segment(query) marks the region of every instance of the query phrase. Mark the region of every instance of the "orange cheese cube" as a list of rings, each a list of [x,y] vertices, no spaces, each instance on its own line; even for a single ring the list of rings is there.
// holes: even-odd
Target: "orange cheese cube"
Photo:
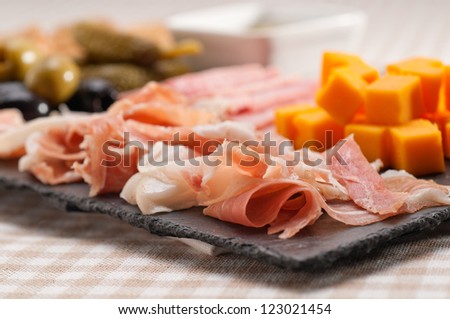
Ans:
[[[293,125],[293,118],[299,113],[308,111],[312,109],[317,109],[317,106],[312,106],[308,104],[300,104],[296,105],[288,106],[280,108],[275,111],[275,126],[277,131],[280,135],[288,138],[292,140],[295,136],[295,129]]]
[[[354,135],[354,138],[360,147],[362,152],[366,156],[367,160],[371,162],[377,159],[381,159],[385,167],[390,166],[390,149],[389,144],[390,140],[388,127],[384,126],[371,125],[367,124],[349,124],[345,126],[345,136],[352,134]]]
[[[366,82],[370,83],[377,79],[379,75],[378,71],[374,68],[368,65],[361,59],[357,56],[339,52],[324,52],[322,60],[322,75],[321,79],[322,85],[325,85],[329,77],[334,69],[341,67],[348,67],[352,68],[354,72],[364,79]]]
[[[424,119],[428,120],[436,124],[437,124],[438,128],[442,131],[444,130],[445,126],[449,121],[450,123],[450,111],[444,110],[439,110],[435,113],[427,113],[423,115]]]
[[[361,112],[357,112],[359,113],[356,113],[351,122],[351,123],[356,124],[366,124],[367,122],[366,114]]]
[[[450,158],[450,122],[445,125],[443,133],[443,141],[444,153],[445,157]]]
[[[366,90],[366,114],[368,123],[382,125],[396,125],[406,123],[412,119],[420,117],[424,113],[419,78],[416,76],[406,76],[386,75],[368,86]]]
[[[347,68],[338,68],[333,71],[326,85],[319,90],[316,97],[317,104],[328,112],[336,121],[342,125],[349,123],[358,111],[363,107],[365,98],[365,90],[367,83],[351,70]]]
[[[450,153],[446,153],[447,143],[448,145],[446,129],[446,124],[450,122],[450,111],[444,110],[439,110],[435,113],[425,113],[424,118],[436,124],[440,131],[442,136],[442,141],[444,149],[445,156],[450,156]]]
[[[293,122],[296,131],[296,135],[294,139],[294,147],[297,149],[306,147],[316,149],[314,150],[322,151],[331,147],[344,137],[344,127],[338,123],[325,111],[319,108],[315,109],[317,110],[301,113],[294,117]]]
[[[388,65],[387,70],[390,74],[405,75],[415,75],[420,77],[423,97],[423,102],[426,112],[434,112],[437,110],[439,101],[439,93],[442,82],[444,70],[443,65],[440,61],[427,58],[413,58],[394,64]]]
[[[450,110],[450,66],[446,66],[445,68],[444,77],[444,92],[443,90],[445,105],[447,110]]]
[[[422,175],[434,173],[443,172],[445,168],[442,140],[441,134],[436,125],[426,120],[417,120],[402,126],[393,127],[389,129],[391,138],[392,162],[395,169],[403,169],[414,175]]]

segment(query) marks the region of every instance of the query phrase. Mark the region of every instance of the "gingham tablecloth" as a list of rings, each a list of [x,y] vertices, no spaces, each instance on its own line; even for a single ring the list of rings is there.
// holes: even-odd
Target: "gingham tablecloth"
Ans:
[[[107,216],[82,213],[66,213],[47,205],[38,195],[28,192],[2,190],[0,196],[0,297],[5,298],[145,298],[303,298],[307,297],[328,298],[389,298],[393,297],[450,298],[450,222],[423,236],[405,238],[375,251],[368,256],[354,260],[347,260],[322,271],[289,271],[241,256],[227,254],[214,257],[200,253],[176,241],[156,236]]]
[[[138,298],[300,298],[309,297],[328,298],[411,298],[450,298],[450,221],[433,231],[400,239],[376,250],[363,258],[343,261],[325,270],[312,272],[304,271],[289,271],[244,257],[230,254],[213,257],[198,252],[177,241],[152,235],[143,230],[134,228],[109,216],[62,212],[48,205],[36,195],[30,192],[8,191],[0,189],[0,298]],[[369,61],[381,64],[411,55],[424,54],[443,59],[450,64],[450,36],[449,1],[436,1],[370,1],[342,0],[329,2],[348,3],[366,10],[371,18],[367,33],[357,52]],[[108,15],[121,22],[146,18],[160,18],[170,13],[197,6],[222,2],[218,0],[164,1],[137,0],[132,2],[120,0],[94,1],[69,0],[62,2],[52,0],[18,1],[3,3],[0,18],[2,30],[18,26],[26,22],[35,21],[45,24],[85,16],[87,11],[97,15]],[[273,5],[280,5],[280,1],[266,0]]]

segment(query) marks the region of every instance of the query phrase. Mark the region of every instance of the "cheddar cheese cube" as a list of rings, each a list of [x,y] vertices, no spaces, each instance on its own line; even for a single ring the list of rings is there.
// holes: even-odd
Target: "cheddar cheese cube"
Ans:
[[[450,122],[444,126],[443,136],[443,140],[444,156],[448,158],[450,158]]]
[[[415,118],[418,118],[423,115],[424,111],[422,100],[419,77],[415,76],[386,75],[366,87],[366,115],[368,123],[382,125],[397,125],[405,123]]]
[[[392,163],[395,169],[403,169],[414,175],[422,175],[443,172],[445,168],[442,140],[441,134],[437,126],[426,120],[417,120],[402,126],[392,127],[389,129],[390,137],[391,135]]]
[[[324,52],[322,60],[322,74],[321,81],[324,86],[327,82],[329,77],[334,69],[341,67],[347,67],[352,68],[354,72],[364,79],[366,82],[370,83],[377,79],[379,75],[378,71],[374,68],[370,66],[357,56],[340,52]]]
[[[295,116],[293,120],[293,124],[296,131],[296,135],[294,139],[294,147],[297,149],[307,147],[318,151],[322,151],[335,145],[338,141],[344,137],[344,127],[338,123],[325,111],[319,108],[315,109],[317,110],[301,113]]]
[[[423,103],[426,111],[429,112],[434,112],[437,110],[439,101],[439,93],[442,82],[444,70],[442,62],[434,59],[418,57],[410,59],[386,66],[388,73],[399,75],[415,75],[420,77],[421,83]]]
[[[385,167],[390,166],[390,146],[389,131],[387,126],[381,126],[365,124],[349,124],[345,126],[345,136],[353,134],[355,140],[360,147],[362,152],[369,162],[381,159]]]
[[[367,119],[366,114],[362,112],[357,112],[353,118],[352,117],[351,123],[354,124],[365,124],[367,123]]]
[[[333,71],[326,85],[319,90],[316,97],[316,103],[330,114],[336,121],[342,125],[349,123],[358,111],[363,107],[365,99],[365,89],[368,84],[349,68],[338,68]]]
[[[275,111],[275,126],[278,133],[279,134],[292,140],[295,135],[295,129],[293,125],[293,119],[296,115],[300,113],[305,112],[316,109],[318,107],[307,104],[299,104],[297,105],[288,106],[280,108]]]
[[[444,110],[439,110],[435,113],[427,113],[424,115],[424,119],[426,119],[436,124],[440,131],[443,132],[445,131],[445,127],[448,122],[450,122],[450,111]]]
[[[444,87],[443,92],[445,104],[446,109],[449,110],[450,110],[450,66],[446,66],[445,68],[444,77]]]
[[[444,110],[439,110],[435,113],[428,113],[424,115],[424,118],[436,124],[441,133],[442,137],[442,142],[444,150],[444,154],[446,157],[450,157],[450,153],[447,153],[446,151],[448,143],[447,139],[446,124],[450,122],[450,111]]]

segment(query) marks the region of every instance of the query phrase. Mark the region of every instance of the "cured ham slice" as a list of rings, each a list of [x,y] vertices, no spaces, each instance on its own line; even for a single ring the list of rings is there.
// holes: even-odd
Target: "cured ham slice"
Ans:
[[[223,91],[227,92],[231,89],[234,89],[243,84],[263,81],[278,76],[278,72],[272,68],[265,68],[256,64],[248,64],[250,65],[245,65],[229,67],[215,68],[205,71],[178,76],[165,81],[165,84],[184,94],[191,99],[196,99],[200,97],[219,95]]]
[[[43,183],[54,185],[82,180],[90,185],[90,195],[94,196],[99,194],[113,192],[120,192],[129,178],[137,172],[140,160],[149,150],[154,151],[154,143],[160,141],[167,144],[183,146],[182,150],[187,150],[190,157],[212,153],[222,143],[227,139],[244,142],[245,140],[255,138],[255,132],[251,126],[228,122],[223,122],[219,124],[189,127],[168,127],[138,122],[134,120],[125,120],[119,115],[105,113],[91,118],[87,121],[78,121],[68,122],[41,132],[37,132],[27,139],[26,155],[20,160],[20,169],[31,173]]]
[[[357,226],[362,226],[367,225],[384,220],[388,218],[399,214],[395,213],[385,214],[377,214],[371,213],[355,204],[352,200],[332,200],[331,201],[327,201],[327,205],[324,206],[324,209],[329,216],[336,220],[348,225]]]
[[[320,195],[310,184],[301,181],[287,180],[262,180],[258,185],[236,196],[209,206],[204,210],[204,214],[226,221],[252,227],[261,227],[270,224],[268,232],[271,234],[282,232],[279,237],[284,239],[291,237],[303,228],[313,223],[321,216]]]
[[[186,146],[181,146],[181,150],[169,145],[167,151],[180,153],[179,160],[174,160],[175,154],[169,157],[170,161],[161,166],[155,166],[148,162],[139,167],[139,172],[125,186],[121,194],[123,198],[130,202],[138,204],[144,214],[152,214],[158,212],[158,207],[164,207],[173,209],[188,208],[190,203],[195,202],[195,205],[208,205],[233,196],[243,188],[256,184],[255,177],[260,178],[268,168],[264,162],[260,161],[255,165],[246,165],[247,161],[251,161],[255,158],[250,158],[235,144],[224,142],[215,152],[207,156],[199,156],[191,159]],[[171,191],[186,195],[181,203],[173,198]],[[158,149],[154,153],[159,154],[160,143],[156,143],[154,147]],[[233,180],[233,183],[224,183],[224,180]],[[156,156],[156,161],[162,158]],[[191,197],[185,198],[189,193]],[[157,191],[163,189],[163,193]],[[148,203],[155,203],[154,206]],[[162,189],[162,185],[167,186]]]
[[[223,118],[235,121],[244,121],[253,123],[258,129],[270,126],[273,122],[273,110],[278,107],[301,102],[309,102],[314,100],[314,96],[317,89],[317,83],[300,79],[296,77],[284,76],[272,68],[267,68],[257,65],[244,65],[233,67],[224,67],[180,76],[164,81],[166,85],[182,93],[189,99],[189,103],[198,108],[212,107],[223,112]]]
[[[126,148],[124,141],[124,124],[122,118],[115,116],[107,116],[93,120],[89,124],[89,130],[80,146],[86,153],[86,157],[82,163],[74,163],[73,168],[90,186],[90,196],[111,192],[119,192],[123,187],[125,183],[133,174],[137,172],[137,164],[139,157],[139,150],[135,147]]]
[[[44,132],[38,132],[34,133],[27,139],[26,146],[26,155],[21,158],[19,162],[19,171],[29,171],[38,179],[43,183],[52,185],[77,182],[82,180],[80,175],[72,169],[73,163],[83,160],[86,156],[86,152],[80,149],[79,144],[83,137],[79,130],[74,130],[68,127],[62,128],[52,128]]]
[[[440,185],[431,180],[418,179],[411,175],[403,171],[390,170],[382,174],[383,182],[387,189],[399,192],[405,192],[409,194],[409,196],[400,208],[398,212],[405,213],[413,213],[425,207],[430,207],[440,205],[450,205],[450,187],[445,185]]]
[[[450,205],[450,187],[441,185],[429,180],[421,180],[403,171],[389,170],[381,175],[371,173],[369,169],[370,164],[364,162],[359,156],[360,150],[352,138],[348,138],[345,143],[347,146],[341,154],[346,154],[344,160],[347,166],[359,167],[361,179],[353,177],[351,186],[347,188],[353,200],[335,200],[327,201],[327,205],[323,207],[330,216],[335,219],[349,225],[360,226],[378,222],[393,216],[406,213],[413,213],[423,208],[446,205]],[[398,195],[401,200],[401,205],[396,203],[397,208],[390,212],[383,213],[371,211],[358,204],[362,202],[354,200],[354,197],[363,196],[368,187],[367,183],[373,183],[374,179],[377,187],[372,190],[375,194],[369,194],[367,199],[373,206],[384,207],[385,203]],[[334,168],[339,165],[345,166],[333,161]],[[380,197],[380,193],[388,197],[386,198]],[[353,161],[357,161],[356,165]]]
[[[160,85],[155,82],[151,82],[139,90],[127,95],[112,105],[107,112],[110,114],[120,114],[126,120],[131,119],[139,122],[153,124],[168,126],[189,126],[201,124],[206,124],[218,122],[219,118],[219,114],[208,109],[203,109],[190,107],[188,101],[184,96],[170,88]]]
[[[183,145],[189,147],[198,155],[205,155],[210,154],[221,144],[226,140],[241,142],[250,141],[254,141],[256,137],[255,130],[249,125],[228,121],[210,125],[201,125],[190,127],[186,126],[174,127],[168,127],[143,123],[132,120],[125,121],[125,130],[140,141],[163,141],[168,144],[173,145]]]
[[[38,118],[28,122],[18,127],[0,133],[0,159],[9,159],[18,158],[25,154],[25,144],[28,138],[31,134],[53,128],[62,128],[71,124],[75,124],[84,119],[88,119],[87,115],[79,115],[69,114],[71,115],[59,116],[52,116],[44,118]]]
[[[364,156],[352,136],[350,136],[338,144],[339,152],[338,150],[339,160],[336,156],[332,156],[331,160],[330,169],[337,180],[347,189],[349,197],[354,201],[354,203],[372,213],[389,214],[397,212],[409,195],[405,192],[393,191],[386,188],[381,177],[375,169],[370,164]]]
[[[246,112],[256,112],[265,110],[269,108],[272,109],[278,106],[284,106],[288,104],[308,100],[311,98],[311,90],[308,83],[295,77],[283,77],[279,77],[258,83],[251,83],[245,86],[235,88],[231,91],[222,93],[219,92],[216,96],[220,96],[228,104],[227,111],[228,115],[239,114]]]
[[[250,157],[244,149],[225,141],[213,154],[195,157],[197,165],[190,161],[158,167],[150,166],[139,168],[139,172],[125,186],[122,197],[131,203],[138,205],[144,214],[150,214],[195,206],[205,206],[204,214],[218,219],[251,227],[262,227],[269,225],[268,234],[280,233],[279,238],[290,238],[305,227],[315,222],[324,211],[331,217],[345,224],[361,226],[377,222],[396,215],[415,212],[424,207],[450,205],[449,188],[430,181],[419,180],[408,174],[396,171],[384,173],[381,177],[376,171],[376,166],[369,163],[361,155],[360,149],[350,136],[343,146],[335,148],[345,162],[332,162],[327,166],[327,153],[310,152],[308,160],[318,165],[308,165],[305,158],[299,158],[300,162],[290,168],[287,163],[299,152],[290,153],[283,157],[256,152]],[[373,207],[387,207],[381,194],[395,198],[399,193],[401,197],[400,205],[395,201],[395,211],[371,211],[362,205]],[[174,194],[181,194],[182,201],[173,199]],[[256,161],[251,165],[242,165],[252,159]],[[348,173],[348,180],[341,177],[342,172]],[[354,168],[341,167],[346,165]]]
[[[177,153],[182,161],[189,158],[189,152],[186,146],[166,146],[166,150],[170,155],[168,164],[161,166],[156,166],[148,164],[143,166],[139,166],[140,173],[133,176],[126,184],[121,193],[121,197],[125,199],[130,203],[138,206],[144,214],[151,214],[187,208],[197,205],[197,194],[199,190],[201,181],[200,174],[200,167],[192,165],[186,171],[186,166],[182,166],[174,160],[174,154]],[[161,152],[163,146],[163,142],[156,142],[154,148],[155,161],[161,161],[163,156]]]
[[[1,110],[0,111],[0,133],[4,132],[20,127],[24,125],[25,121],[20,111],[16,109],[3,109]]]

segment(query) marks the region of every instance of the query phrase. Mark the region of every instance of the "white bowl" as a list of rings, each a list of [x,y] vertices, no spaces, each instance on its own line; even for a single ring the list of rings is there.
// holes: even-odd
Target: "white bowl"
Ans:
[[[199,69],[248,63],[259,63],[265,65],[273,65],[284,72],[297,73],[305,77],[318,77],[322,52],[328,50],[354,51],[357,46],[365,30],[368,18],[364,12],[343,6],[314,4],[298,6],[282,6],[267,7],[257,3],[241,3],[213,7],[176,14],[167,19],[167,24],[177,38],[195,38],[203,42],[205,49],[203,54],[192,59],[193,68]]]

